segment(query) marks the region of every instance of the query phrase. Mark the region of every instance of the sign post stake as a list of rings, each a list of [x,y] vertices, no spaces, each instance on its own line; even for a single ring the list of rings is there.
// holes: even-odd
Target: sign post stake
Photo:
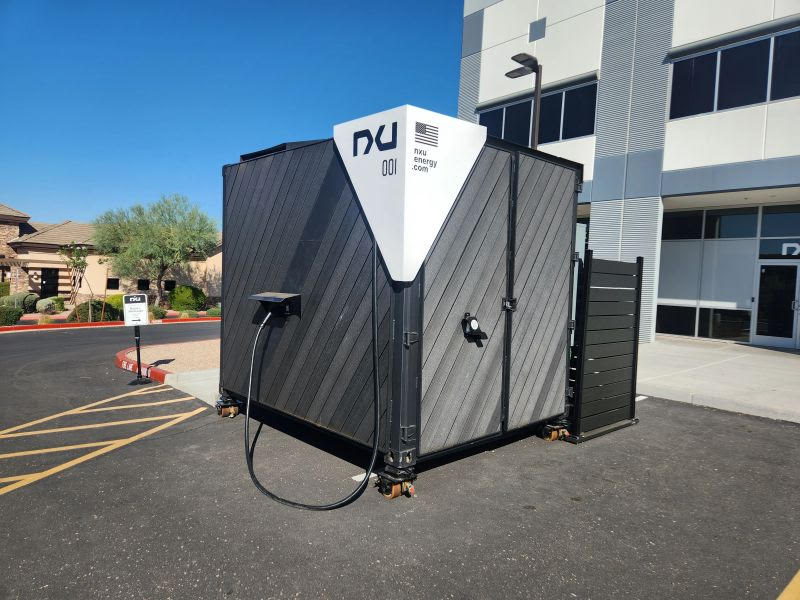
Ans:
[[[141,367],[141,359],[140,340],[141,336],[140,325],[149,325],[149,315],[147,305],[147,296],[144,294],[127,294],[123,296],[123,304],[125,321],[125,325],[134,327],[134,335],[136,347],[137,373],[136,379],[132,380],[128,385],[139,385],[153,383],[150,378],[142,376]]]

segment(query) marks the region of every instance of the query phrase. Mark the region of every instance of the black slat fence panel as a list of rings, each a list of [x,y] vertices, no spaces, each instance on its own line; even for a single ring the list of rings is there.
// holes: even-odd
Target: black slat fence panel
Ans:
[[[577,440],[599,428],[635,419],[636,374],[641,296],[642,257],[633,263],[593,258],[592,250],[588,250],[580,268],[579,273],[575,344],[572,349],[572,371],[571,380],[573,399],[570,411],[570,431]]]

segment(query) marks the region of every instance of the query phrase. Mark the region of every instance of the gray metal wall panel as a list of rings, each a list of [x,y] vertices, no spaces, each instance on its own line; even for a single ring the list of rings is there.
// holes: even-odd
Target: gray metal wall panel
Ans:
[[[258,389],[260,402],[364,443],[371,443],[372,377],[371,346],[371,236],[330,141],[227,167],[224,207],[223,304],[225,308],[222,342],[223,363],[221,380],[224,390],[246,397],[250,352],[257,325],[263,315],[248,295],[262,291],[301,292],[303,316],[270,325],[256,363],[261,365],[254,378],[254,390]],[[388,390],[389,292],[384,268],[379,269],[379,333],[382,422]]]
[[[566,359],[571,282],[571,266],[576,195],[574,170],[548,164],[540,169],[540,161],[523,155],[520,159],[520,185],[517,203],[517,221],[515,279],[515,293],[519,305],[513,316],[509,410],[509,430],[564,413],[567,378]]]
[[[461,70],[459,82],[458,113],[458,118],[473,122],[478,122],[478,116],[475,111],[478,103],[479,95],[481,60],[481,53],[478,52],[461,59]]]
[[[596,118],[596,157],[624,155],[627,150],[627,124],[629,109],[636,22],[636,0],[619,0],[606,5],[601,59],[602,71],[598,84],[598,94]],[[597,168],[593,179],[598,180]]]
[[[501,369],[502,365],[503,323],[500,305],[505,285],[505,257],[510,176],[510,156],[508,152],[485,147],[426,260],[425,277],[420,454],[429,453],[500,431]],[[460,322],[466,311],[476,315],[488,337],[480,347],[465,340]]]

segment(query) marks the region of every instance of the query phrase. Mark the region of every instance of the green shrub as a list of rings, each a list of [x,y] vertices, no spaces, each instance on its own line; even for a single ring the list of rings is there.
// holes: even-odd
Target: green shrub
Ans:
[[[209,308],[206,314],[210,317],[217,317],[221,316],[222,312],[222,308],[218,306],[216,307]]]
[[[199,313],[195,310],[188,310],[180,313],[179,318],[182,319],[197,318]]]
[[[180,311],[191,310],[198,310],[204,308],[206,301],[206,295],[199,289],[192,286],[176,286],[176,288],[169,293],[169,299],[170,307],[174,310]]]
[[[48,299],[51,300],[55,303],[56,310],[60,312],[65,310],[65,303],[64,298],[63,298],[59,296],[55,296]]]
[[[124,294],[114,294],[106,297],[106,303],[111,305],[119,311],[123,311],[123,298]]]
[[[91,303],[92,322],[96,322],[101,320],[101,313],[104,321],[113,321],[122,320],[122,315],[120,311],[106,302],[104,303],[99,300],[92,300]],[[86,301],[76,306],[74,310],[68,316],[67,321],[72,322],[88,322],[89,318],[89,309],[90,301]],[[103,311],[103,304],[105,304],[105,310]]]
[[[26,313],[33,313],[36,309],[36,302],[40,299],[35,293],[29,292],[21,292],[3,297],[0,300],[3,305],[20,308]]]
[[[22,309],[4,305],[0,305],[0,326],[16,325],[23,314]]]
[[[163,319],[166,315],[166,310],[160,306],[154,305],[151,308],[151,313],[154,319]]]
[[[10,293],[10,281],[6,281],[4,282],[0,282],[0,297],[8,296]]]
[[[52,298],[48,298],[37,301],[36,306],[36,312],[42,314],[55,314],[57,311],[57,307],[55,302]]]

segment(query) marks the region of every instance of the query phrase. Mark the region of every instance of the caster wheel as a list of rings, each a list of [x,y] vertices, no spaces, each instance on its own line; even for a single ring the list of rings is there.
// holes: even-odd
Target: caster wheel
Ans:
[[[388,499],[393,499],[399,497],[402,493],[402,485],[399,483],[394,483],[386,490],[381,493]]]

